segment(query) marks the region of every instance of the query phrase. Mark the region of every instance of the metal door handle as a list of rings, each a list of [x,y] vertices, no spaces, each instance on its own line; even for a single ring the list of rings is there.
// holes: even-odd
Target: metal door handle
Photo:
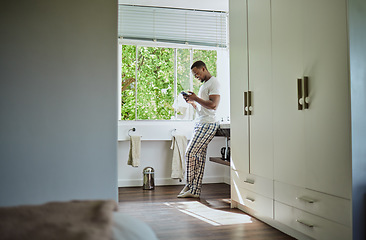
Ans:
[[[303,109],[303,105],[301,104],[303,104],[302,91],[302,80],[303,79],[299,78],[297,80],[297,98],[298,110],[302,110]]]
[[[248,115],[248,103],[247,94],[248,96],[247,92],[244,92],[244,115]]]
[[[308,95],[309,91],[308,84],[309,80],[307,76],[304,76],[304,109],[308,109],[309,107],[309,99]]]
[[[252,115],[252,109],[253,111],[252,102],[252,92],[250,91],[248,91],[248,115]]]

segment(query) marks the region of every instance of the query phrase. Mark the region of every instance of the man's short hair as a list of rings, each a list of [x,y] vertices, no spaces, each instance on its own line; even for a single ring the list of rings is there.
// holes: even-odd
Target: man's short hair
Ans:
[[[206,64],[202,61],[199,60],[199,61],[194,62],[191,67],[191,70],[196,67],[197,68],[202,68],[203,67],[207,69]]]

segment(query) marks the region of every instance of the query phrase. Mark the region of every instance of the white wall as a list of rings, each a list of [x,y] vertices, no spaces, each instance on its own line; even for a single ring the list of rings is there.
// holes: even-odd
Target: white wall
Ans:
[[[227,123],[231,122],[230,121],[230,67],[230,63],[229,50],[227,49],[218,49],[217,52],[218,57],[217,68],[218,80],[220,83],[220,93],[221,95],[220,102],[219,106],[217,110],[217,117],[220,122]]]
[[[39,0],[2,1],[0,11],[0,72],[1,76],[0,89],[0,206],[24,204],[36,204],[54,200],[89,199],[117,199],[117,30],[117,0],[69,0],[59,1]]]
[[[172,153],[172,149],[170,151],[171,141],[141,141],[141,155],[140,166],[136,168],[127,165],[128,154],[129,150],[129,141],[120,141],[118,147],[118,187],[133,186],[142,186],[143,170],[146,167],[153,167],[155,171],[154,176],[156,185],[175,185],[184,184],[186,181],[180,182],[176,179],[171,179]],[[223,182],[230,183],[230,178],[229,167],[209,161],[209,156],[221,156],[220,151],[221,147],[225,146],[224,139],[223,137],[216,137],[209,144],[203,183],[219,183]]]
[[[154,168],[155,172],[154,176],[156,185],[177,185],[185,183],[171,178],[172,155],[171,144],[172,134],[179,135],[185,135],[187,139],[191,139],[194,125],[194,122],[188,121],[120,121],[118,128],[118,187],[135,186],[142,186],[143,169],[148,166]],[[220,149],[225,146],[225,138],[217,136],[210,142],[207,153],[206,165],[203,182],[206,183],[216,183],[221,182],[230,183],[230,174],[229,167],[209,161],[209,157],[221,157]],[[127,165],[129,150],[129,138],[128,133],[131,128],[136,128],[135,132],[130,131],[130,135],[142,136],[140,166],[136,168]]]

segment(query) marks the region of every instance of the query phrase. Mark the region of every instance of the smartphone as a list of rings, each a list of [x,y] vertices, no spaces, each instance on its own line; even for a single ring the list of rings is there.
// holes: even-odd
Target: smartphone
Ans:
[[[190,95],[189,94],[183,91],[180,93],[184,96]]]

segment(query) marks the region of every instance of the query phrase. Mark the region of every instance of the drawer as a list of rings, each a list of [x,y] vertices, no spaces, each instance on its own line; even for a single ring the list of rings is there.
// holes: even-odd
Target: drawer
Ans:
[[[273,199],[273,180],[268,179],[258,176],[246,173],[241,172],[237,170],[232,169],[231,172],[231,184],[251,191],[267,197]]]
[[[279,202],[286,204],[305,211],[322,217],[339,223],[347,226],[351,226],[351,221],[352,217],[351,212],[351,201],[349,200],[307,189],[283,183],[275,181],[274,186],[274,199]]]
[[[323,218],[317,216],[306,212],[301,210],[275,201],[275,208],[274,219],[298,231],[315,239],[324,240],[345,240],[352,239],[352,232],[351,227],[345,226]]]
[[[273,219],[273,199],[271,199],[248,190],[237,186],[232,186],[231,189],[231,198],[238,203],[253,210],[256,217],[265,217]]]

